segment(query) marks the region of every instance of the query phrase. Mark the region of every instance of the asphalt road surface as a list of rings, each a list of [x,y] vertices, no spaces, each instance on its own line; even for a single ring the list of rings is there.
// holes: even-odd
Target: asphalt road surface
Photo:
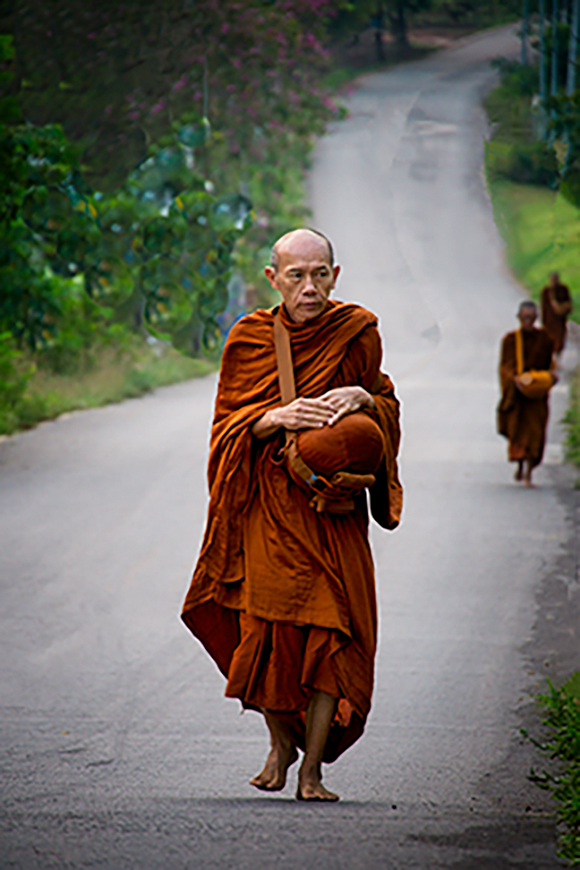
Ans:
[[[494,79],[489,60],[518,50],[511,30],[479,36],[421,63],[364,77],[347,100],[351,117],[331,130],[318,149],[311,181],[315,223],[331,235],[344,270],[337,296],[362,302],[381,316],[386,368],[395,377],[404,408],[403,476],[407,491],[405,522],[394,535],[373,528],[381,612],[381,636],[374,706],[365,737],[326,772],[325,782],[344,797],[337,806],[305,806],[294,801],[295,770],[284,794],[265,798],[246,783],[262,764],[267,738],[260,717],[223,698],[223,678],[177,618],[204,523],[207,436],[215,379],[198,380],[104,409],[73,414],[0,443],[1,699],[1,868],[240,868],[352,870],[455,867],[464,870],[557,867],[548,799],[525,778],[536,751],[519,741],[519,727],[535,720],[529,693],[578,657],[569,620],[577,608],[576,557],[569,545],[574,519],[573,496],[555,426],[536,490],[526,491],[513,484],[503,442],[494,432],[498,342],[513,320],[521,291],[508,275],[481,175],[485,127],[479,97]],[[553,421],[565,407],[565,386],[553,390]]]

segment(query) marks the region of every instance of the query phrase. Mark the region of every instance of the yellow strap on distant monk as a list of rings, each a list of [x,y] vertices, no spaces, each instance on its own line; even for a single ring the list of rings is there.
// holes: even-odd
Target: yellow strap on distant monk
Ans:
[[[519,377],[523,373],[524,369],[524,359],[523,336],[522,330],[518,329],[515,334],[516,356],[516,373]]]

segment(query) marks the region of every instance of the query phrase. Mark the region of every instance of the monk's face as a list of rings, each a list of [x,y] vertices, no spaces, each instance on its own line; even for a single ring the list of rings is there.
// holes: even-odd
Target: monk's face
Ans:
[[[299,231],[287,235],[276,247],[278,259],[277,270],[270,266],[266,267],[265,274],[273,288],[281,293],[288,314],[293,321],[302,323],[317,317],[324,311],[340,270],[339,266],[332,267],[329,261],[329,254],[325,241],[309,231]]]
[[[521,308],[518,314],[518,318],[520,322],[521,326],[524,331],[529,331],[533,329],[535,322],[537,318],[537,312],[534,308]]]

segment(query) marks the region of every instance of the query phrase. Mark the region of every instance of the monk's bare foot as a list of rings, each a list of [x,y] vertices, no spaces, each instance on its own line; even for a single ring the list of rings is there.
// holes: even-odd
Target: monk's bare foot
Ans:
[[[516,471],[514,475],[514,480],[518,482],[522,481],[523,475],[523,462],[518,462],[518,465]]]
[[[263,770],[257,775],[250,780],[250,784],[261,790],[268,791],[280,791],[285,787],[288,768],[298,759],[298,753],[294,747],[273,747],[269,753]]]
[[[339,796],[325,788],[321,780],[319,769],[307,771],[302,767],[299,774],[297,794],[296,799],[304,801],[335,802],[339,800]]]
[[[534,484],[532,482],[532,467],[531,463],[526,463],[524,478],[524,486],[527,488],[534,488]]]

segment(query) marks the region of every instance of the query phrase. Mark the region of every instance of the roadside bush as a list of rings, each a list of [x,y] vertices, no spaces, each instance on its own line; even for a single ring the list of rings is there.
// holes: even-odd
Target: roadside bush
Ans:
[[[575,373],[571,388],[569,406],[564,421],[567,427],[566,448],[566,457],[568,461],[580,467],[580,369],[577,369]]]
[[[556,187],[558,180],[558,163],[553,149],[542,142],[521,143],[512,145],[492,141],[488,146],[488,167],[493,176],[510,180],[522,184],[533,184]]]
[[[17,349],[10,333],[6,332],[0,335],[0,434],[8,434],[14,431],[18,426],[19,419],[18,410],[21,405],[31,372],[22,368],[22,354]]]
[[[558,805],[558,820],[561,831],[559,839],[559,855],[573,866],[580,866],[580,672],[577,672],[558,690],[548,681],[549,693],[541,696],[539,700],[542,706],[548,712],[543,724],[548,727],[549,735],[545,742],[533,741],[554,763],[549,771],[544,770],[540,775],[532,769],[530,777],[538,786],[551,792]]]

